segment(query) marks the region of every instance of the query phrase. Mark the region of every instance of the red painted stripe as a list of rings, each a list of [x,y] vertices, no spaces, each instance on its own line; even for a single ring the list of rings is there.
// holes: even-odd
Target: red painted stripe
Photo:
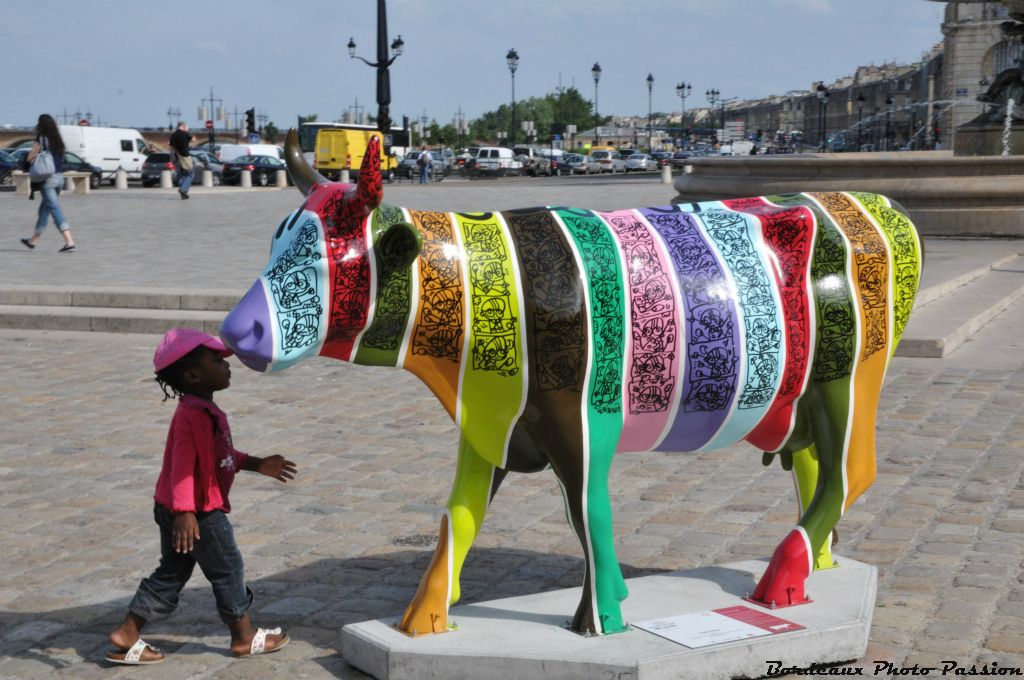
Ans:
[[[808,273],[815,234],[813,213],[806,207],[785,207],[773,206],[761,198],[722,201],[731,209],[757,216],[761,222],[764,241],[775,255],[778,268],[772,268],[780,293],[785,319],[786,363],[779,392],[764,417],[745,439],[763,451],[775,451],[781,447],[790,433],[795,405],[804,388],[810,366],[810,355],[813,344],[810,305],[812,301],[808,285]]]

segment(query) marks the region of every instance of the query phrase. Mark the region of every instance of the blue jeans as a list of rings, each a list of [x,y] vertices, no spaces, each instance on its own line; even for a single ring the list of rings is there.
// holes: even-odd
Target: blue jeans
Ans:
[[[244,565],[235,541],[232,527],[225,513],[218,510],[196,514],[199,526],[200,539],[196,541],[192,553],[176,553],[172,543],[173,514],[165,507],[155,503],[153,517],[160,528],[161,540],[161,556],[159,566],[149,577],[142,580],[128,610],[148,622],[155,617],[172,613],[179,603],[179,594],[190,578],[197,563],[211,584],[220,616],[226,623],[236,622],[244,616],[253,602],[253,594],[244,583]]]
[[[186,171],[181,169],[178,170],[179,191],[183,193],[188,193],[194,177],[194,170],[191,169]]]
[[[62,174],[56,173],[46,180],[41,191],[41,199],[38,209],[38,216],[35,229],[36,235],[41,235],[45,229],[51,214],[58,229],[63,232],[70,228],[59,204],[58,197],[63,188],[64,182]]]
[[[429,183],[430,165],[429,163],[420,169],[420,178],[419,183],[424,184]]]

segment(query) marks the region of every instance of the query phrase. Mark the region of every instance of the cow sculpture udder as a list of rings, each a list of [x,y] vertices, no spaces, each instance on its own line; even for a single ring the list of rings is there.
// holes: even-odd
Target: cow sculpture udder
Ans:
[[[804,602],[805,581],[813,570],[832,566],[829,537],[842,514],[875,477],[875,415],[884,374],[909,315],[921,275],[921,245],[914,228],[900,208],[881,195],[829,192],[601,212],[571,208],[545,207],[489,213],[439,213],[383,204],[378,139],[371,141],[356,185],[327,182],[305,163],[292,130],[285,147],[290,173],[307,200],[277,227],[267,268],[222,324],[221,336],[244,364],[259,371],[280,370],[316,354],[361,364],[403,366],[425,381],[460,429],[457,471],[433,559],[399,627],[420,634],[447,630],[449,605],[459,599],[459,573],[492,498],[508,471],[533,472],[551,466],[562,487],[572,526],[582,544],[586,563],[583,596],[570,625],[578,632],[605,634],[625,629],[619,604],[628,595],[614,549],[608,477],[614,455],[621,452],[709,450],[745,440],[764,452],[777,453],[796,475],[801,517],[774,553],[751,598],[770,607]]]

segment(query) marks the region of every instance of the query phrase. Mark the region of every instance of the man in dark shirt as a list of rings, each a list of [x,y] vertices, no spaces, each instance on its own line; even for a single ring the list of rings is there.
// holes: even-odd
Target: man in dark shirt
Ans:
[[[187,123],[179,122],[176,131],[170,135],[169,143],[174,153],[178,176],[179,194],[182,199],[189,199],[188,192],[193,180],[193,160],[190,153],[190,145],[195,142],[194,136],[189,133]]]

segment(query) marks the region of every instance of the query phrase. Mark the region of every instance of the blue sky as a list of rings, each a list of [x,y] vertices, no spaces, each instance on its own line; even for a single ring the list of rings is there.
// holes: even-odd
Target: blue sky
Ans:
[[[442,123],[450,122],[459,108],[470,119],[511,100],[511,79],[504,57],[510,47],[521,55],[515,81],[517,101],[573,85],[593,100],[592,64],[600,61],[599,108],[602,115],[647,115],[647,73],[655,77],[651,101],[654,111],[677,111],[681,103],[674,86],[682,80],[694,86],[687,108],[705,105],[704,91],[715,87],[726,97],[751,98],[803,88],[850,73],[860,64],[915,61],[941,38],[940,25],[944,3],[921,0],[645,0],[639,3],[604,0],[389,0],[388,34],[402,34],[406,49],[391,68],[392,118],[425,115]],[[151,0],[0,0],[0,40],[6,58],[21,64],[4,68],[0,77],[0,124],[33,124],[39,112],[90,111],[105,123],[133,126],[168,125],[167,108],[180,109],[189,125],[198,126],[197,107],[212,88],[228,109],[256,107],[280,127],[291,125],[297,114],[317,113],[321,120],[334,120],[356,103],[375,113],[375,70],[347,56],[348,37],[356,39],[359,55],[374,60],[377,4],[374,0],[181,0],[158,2]]]

